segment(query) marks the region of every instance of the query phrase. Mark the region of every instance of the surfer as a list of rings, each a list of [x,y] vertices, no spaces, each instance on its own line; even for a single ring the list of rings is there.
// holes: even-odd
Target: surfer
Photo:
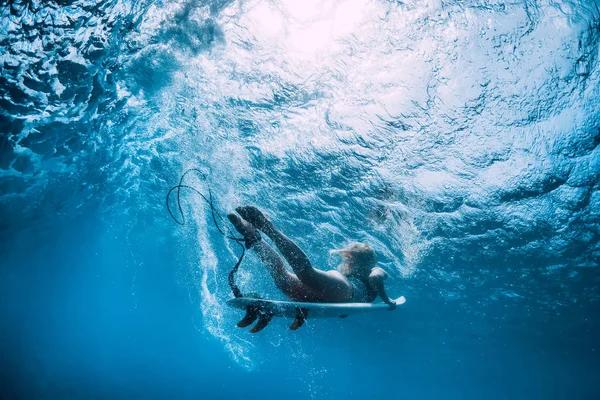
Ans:
[[[389,275],[381,268],[377,267],[377,258],[372,248],[365,243],[353,243],[344,249],[330,251],[342,255],[342,261],[336,270],[325,271],[313,267],[305,253],[295,243],[276,228],[267,215],[254,206],[236,207],[236,213],[227,214],[229,219],[239,233],[244,236],[246,248],[254,250],[273,278],[278,289],[293,301],[339,303],[362,302],[371,303],[378,296],[393,308],[397,305],[387,294],[383,284]],[[248,310],[246,316],[238,323],[238,327],[247,327],[258,318],[257,324],[250,331],[254,333],[260,331],[270,322],[270,316],[261,314],[256,308]],[[272,240],[294,272],[288,271],[281,257],[262,237],[260,231]],[[304,323],[305,313],[300,312],[290,329],[296,330]]]

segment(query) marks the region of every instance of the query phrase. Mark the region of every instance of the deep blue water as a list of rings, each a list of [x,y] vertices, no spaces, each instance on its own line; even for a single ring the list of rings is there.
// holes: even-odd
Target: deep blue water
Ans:
[[[32,1],[0,1],[0,344],[2,398],[233,398],[354,399],[374,397],[418,399],[600,399],[600,4],[596,1],[366,1]],[[226,278],[240,249],[219,236],[202,201],[190,193],[183,196],[187,226],[177,226],[167,213],[164,196],[187,168],[202,168],[209,182],[190,181],[202,191],[211,186],[221,212],[246,203],[257,204],[323,268],[336,267],[327,251],[355,240],[372,243],[390,277],[388,291],[409,301],[399,310],[338,320],[310,320],[296,333],[286,329],[290,321],[277,320],[256,336],[234,326],[241,314],[223,305],[230,294]],[[244,260],[238,279],[242,289],[273,298],[281,297],[253,253]]]

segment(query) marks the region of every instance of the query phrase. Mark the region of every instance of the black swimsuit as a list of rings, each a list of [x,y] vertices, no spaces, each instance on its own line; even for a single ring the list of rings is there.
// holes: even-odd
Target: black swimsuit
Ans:
[[[377,292],[362,280],[355,276],[345,276],[351,284],[353,288],[353,295],[349,302],[359,302],[370,303],[374,301],[377,296]]]

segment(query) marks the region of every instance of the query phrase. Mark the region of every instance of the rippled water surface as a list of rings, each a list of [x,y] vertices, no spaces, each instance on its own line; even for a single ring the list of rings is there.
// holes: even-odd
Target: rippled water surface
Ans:
[[[372,396],[465,399],[592,399],[600,397],[600,95],[599,77],[600,5],[597,1],[360,1],[29,1],[0,1],[0,184],[2,388],[5,393],[37,398],[144,397],[157,398],[359,398]],[[220,237],[203,202],[191,192],[183,196],[186,227],[175,225],[165,209],[165,195],[187,168],[200,168],[208,174],[208,183],[192,178],[189,183],[205,191],[209,185],[222,212],[244,203],[257,204],[324,269],[337,266],[327,251],[355,240],[371,243],[390,276],[389,292],[408,297],[407,306],[393,313],[359,316],[342,320],[311,320],[297,332],[287,330],[288,321],[276,321],[257,336],[234,327],[240,313],[223,305],[230,295],[226,277],[240,249]],[[238,277],[242,290],[282,298],[255,256],[247,256]]]

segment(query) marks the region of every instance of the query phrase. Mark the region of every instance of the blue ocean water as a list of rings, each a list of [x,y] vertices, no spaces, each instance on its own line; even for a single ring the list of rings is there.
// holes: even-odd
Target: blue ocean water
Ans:
[[[230,398],[353,399],[378,397],[415,399],[600,399],[600,94],[599,77],[600,3],[595,0],[449,0],[227,1],[26,0],[0,2],[0,349],[2,398]],[[226,276],[236,261],[240,248],[218,235],[204,202],[191,192],[181,198],[188,224],[178,227],[165,208],[165,195],[189,167],[207,172],[207,183],[192,177],[189,183],[203,191],[212,188],[216,207],[223,212],[246,203],[258,205],[324,269],[337,266],[327,251],[357,240],[371,243],[389,274],[389,293],[409,300],[400,310],[337,320],[310,320],[295,333],[287,329],[290,321],[276,320],[256,336],[234,326],[241,314],[223,304],[231,296]],[[282,298],[255,256],[248,254],[237,278],[242,290]]]

